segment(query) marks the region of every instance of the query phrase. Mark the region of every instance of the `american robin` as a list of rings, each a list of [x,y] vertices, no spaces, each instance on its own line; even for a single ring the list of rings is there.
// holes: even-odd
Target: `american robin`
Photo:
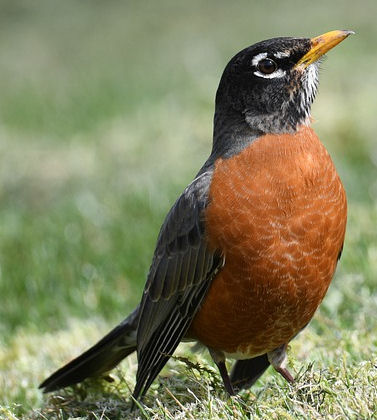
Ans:
[[[347,37],[353,31],[335,30],[313,38],[275,38],[257,43],[236,54],[225,67],[216,95],[212,152],[194,180],[186,188],[170,210],[160,230],[154,255],[140,304],[128,317],[90,349],[54,373],[39,386],[47,392],[80,382],[88,377],[102,374],[112,369],[124,358],[136,350],[138,361],[134,399],[143,396],[175,350],[181,340],[195,340],[205,345],[219,369],[225,387],[229,394],[250,386],[260,377],[270,364],[290,382],[294,379],[284,365],[287,345],[310,321],[328,289],[342,250],[345,233],[347,212],[345,192],[330,156],[310,126],[310,111],[318,86],[319,61],[324,54]],[[229,377],[225,363],[226,358],[237,359]]]

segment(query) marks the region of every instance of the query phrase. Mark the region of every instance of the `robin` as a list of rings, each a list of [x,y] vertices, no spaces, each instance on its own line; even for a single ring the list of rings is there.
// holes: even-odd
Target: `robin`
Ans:
[[[319,63],[324,54],[347,37],[353,31],[335,30],[313,38],[274,38],[257,43],[236,54],[225,67],[216,95],[212,152],[194,180],[186,188],[170,210],[162,226],[140,304],[128,317],[91,348],[55,372],[39,386],[49,392],[107,372],[130,354],[137,350],[138,364],[134,399],[142,397],[182,340],[195,340],[206,346],[219,369],[226,391],[232,395],[241,389],[250,387],[271,364],[287,381],[293,381],[293,377],[284,365],[287,345],[310,321],[328,289],[342,251],[346,227],[347,209],[345,192],[330,156],[310,126],[310,109],[317,91]],[[226,357],[237,360],[229,376],[225,363]]]

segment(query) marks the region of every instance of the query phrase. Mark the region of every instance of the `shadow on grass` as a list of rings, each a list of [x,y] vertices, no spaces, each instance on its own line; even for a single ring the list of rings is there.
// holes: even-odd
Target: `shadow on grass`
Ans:
[[[42,410],[34,413],[33,419],[69,419],[73,418],[100,419],[146,419],[159,418],[174,419],[178,417],[196,419],[199,415],[210,414],[212,409],[217,412],[222,407],[222,415],[215,418],[237,418],[236,413],[253,416],[259,413],[263,408],[258,405],[267,399],[275,400],[282,404],[306,407],[310,406],[312,411],[320,414],[328,404],[327,400],[332,394],[325,377],[330,372],[316,370],[313,363],[303,366],[296,376],[296,382],[292,385],[288,384],[278,375],[265,375],[268,380],[263,387],[257,386],[250,390],[243,391],[237,396],[231,397],[225,392],[220,378],[216,370],[211,366],[205,366],[195,363],[184,357],[173,357],[173,367],[167,376],[160,377],[153,385],[142,402],[135,402],[132,397],[132,387],[123,375],[120,369],[116,370],[117,379],[88,379],[84,383],[71,387],[47,397],[46,403]]]
[[[205,367],[198,363],[194,363],[183,357],[173,357],[173,361],[178,362],[179,366],[185,364],[186,370],[180,366],[169,370],[169,376],[160,376],[140,403],[132,398],[132,386],[123,375],[121,369],[117,369],[114,376],[87,379],[82,383],[48,395],[44,407],[40,410],[35,412],[32,419],[62,419],[77,418],[100,419],[123,419],[140,418],[151,419],[158,411],[163,418],[173,418],[177,411],[187,411],[185,407],[208,399],[208,391],[222,398],[228,398],[223,390],[221,380],[214,369],[210,367]]]

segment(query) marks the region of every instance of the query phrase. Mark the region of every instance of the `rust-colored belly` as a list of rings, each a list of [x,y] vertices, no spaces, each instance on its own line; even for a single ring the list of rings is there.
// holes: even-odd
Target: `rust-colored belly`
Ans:
[[[229,353],[237,353],[237,357],[249,357],[272,350],[289,341],[309,322],[325,294],[335,271],[338,256],[343,243],[346,223],[346,199],[343,187],[328,153],[310,128],[304,127],[294,135],[266,135],[257,140],[239,154],[229,159],[217,161],[210,189],[210,203],[206,212],[206,224],[209,243],[214,248],[221,249],[225,256],[225,265],[214,280],[201,308],[194,318],[188,334],[209,347]]]

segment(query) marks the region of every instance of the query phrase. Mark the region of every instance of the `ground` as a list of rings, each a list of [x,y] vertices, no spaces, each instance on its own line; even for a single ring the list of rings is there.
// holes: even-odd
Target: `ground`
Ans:
[[[192,2],[180,5],[168,0],[157,3],[142,1],[85,2],[44,0],[38,2],[3,0],[0,17],[0,371],[0,419],[39,419],[210,418],[217,419],[374,418],[377,408],[377,147],[375,136],[377,57],[375,17],[377,10],[374,0],[305,3],[268,1],[254,4],[242,0],[231,6],[226,1]],[[207,157],[211,146],[213,99],[221,72],[229,58],[238,50],[261,39],[279,35],[314,36],[333,29],[353,29],[357,33],[330,52],[322,67],[320,90],[313,108],[314,127],[333,157],[347,191],[349,206],[347,236],[342,258],[330,290],[311,324],[291,345],[288,361],[297,379],[291,386],[270,370],[251,390],[229,399],[222,389],[217,372],[205,352],[193,354],[188,344],[182,346],[153,385],[143,407],[129,411],[137,359],[130,357],[113,373],[114,382],[99,380],[46,396],[37,389],[39,382],[54,370],[92,344],[131,310],[140,297],[158,231],[167,210]]]

